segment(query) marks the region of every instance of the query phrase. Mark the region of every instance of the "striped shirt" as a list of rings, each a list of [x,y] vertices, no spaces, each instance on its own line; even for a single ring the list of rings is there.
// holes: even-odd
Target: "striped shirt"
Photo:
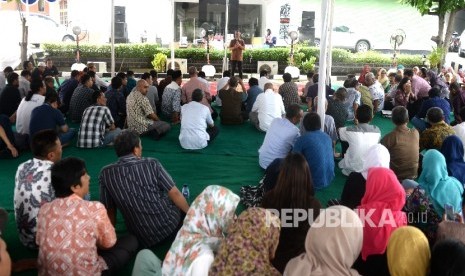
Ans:
[[[181,219],[180,209],[171,201],[167,194],[175,185],[171,177],[158,160],[151,158],[139,158],[131,154],[120,158],[117,162],[109,165],[103,168],[99,176],[100,192],[100,201],[104,204],[107,209],[119,209],[122,213],[128,231],[136,236],[141,244],[146,247],[151,247],[163,240],[175,231]]]
[[[104,106],[95,105],[87,108],[84,112],[80,126],[80,129],[78,135],[77,147],[86,148],[90,148],[99,147],[103,145],[105,135],[105,131],[107,127],[111,126],[114,122],[110,111],[108,107]]]

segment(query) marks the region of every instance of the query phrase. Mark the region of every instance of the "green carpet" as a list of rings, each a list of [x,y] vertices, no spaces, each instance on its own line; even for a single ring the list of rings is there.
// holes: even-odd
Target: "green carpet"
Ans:
[[[158,141],[147,138],[142,138],[143,156],[157,158],[171,175],[180,190],[183,184],[189,184],[192,200],[208,185],[217,184],[227,187],[239,195],[240,186],[247,185],[256,185],[263,175],[263,171],[258,164],[258,150],[263,140],[265,134],[258,132],[249,122],[239,126],[222,126],[217,118],[216,123],[221,131],[212,144],[203,150],[191,151],[184,150],[180,147],[178,139],[180,126],[174,126],[167,136]],[[1,188],[0,207],[6,208],[9,213],[9,221],[4,238],[7,243],[9,252],[13,260],[37,257],[37,252],[31,251],[22,246],[18,238],[14,219],[13,204],[14,176],[18,165],[32,157],[31,152],[25,152],[16,160],[0,160],[2,171],[0,175],[0,190]],[[110,163],[115,162],[117,158],[112,148],[92,149],[79,149],[73,145],[63,149],[63,157],[74,156],[84,159],[91,179],[90,190],[92,200],[99,200],[98,175],[102,167]],[[336,176],[331,186],[317,193],[317,197],[324,206],[330,198],[339,198],[345,179],[338,168],[336,171]],[[392,130],[393,126],[389,119],[378,116],[374,118],[373,123],[381,129],[383,135]],[[119,214],[116,228],[118,235],[126,233],[123,219]],[[163,244],[155,252],[162,260],[170,244]],[[119,275],[130,275],[132,264],[128,264]],[[18,275],[36,275],[36,271],[29,271]],[[244,207],[240,204],[238,212],[242,211]],[[79,127],[74,124],[70,127]]]

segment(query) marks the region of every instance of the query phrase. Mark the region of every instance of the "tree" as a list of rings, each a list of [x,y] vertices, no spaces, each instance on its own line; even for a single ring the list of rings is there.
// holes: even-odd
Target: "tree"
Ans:
[[[6,0],[9,2],[15,1],[16,3],[18,12],[21,20],[22,26],[22,33],[20,47],[21,45],[21,62],[22,62],[26,61],[28,57],[27,56],[28,36],[28,27],[26,24],[26,18],[23,13],[22,10],[22,4],[21,0]]]
[[[448,51],[448,43],[453,31],[452,30],[455,18],[456,13],[460,10],[465,8],[465,0],[401,0],[403,4],[408,4],[415,8],[423,15],[427,14],[432,15],[438,16],[438,35],[432,37],[432,40],[436,42],[438,48],[442,48],[443,55],[441,64],[443,64],[445,60],[445,55]],[[445,36],[444,33],[444,29],[446,29]]]

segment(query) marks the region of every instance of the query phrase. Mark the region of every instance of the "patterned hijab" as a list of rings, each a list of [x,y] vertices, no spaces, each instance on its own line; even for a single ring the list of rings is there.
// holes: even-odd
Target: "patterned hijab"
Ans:
[[[407,218],[405,213],[401,211],[405,203],[406,196],[405,191],[399,182],[394,172],[388,168],[369,168],[365,194],[358,209],[360,216],[364,218],[364,237],[362,251],[362,259],[365,260],[369,255],[382,254],[385,252],[388,241],[392,232],[396,229],[407,224]]]
[[[387,259],[389,270],[391,276],[422,276],[427,275],[431,256],[429,246],[428,240],[421,230],[415,227],[409,226],[399,228],[393,232],[389,240],[387,248]]]
[[[264,275],[271,276],[280,274],[272,265],[270,261],[274,254],[279,242],[280,228],[280,222],[279,218],[266,209],[260,208],[249,208],[241,213],[237,220],[230,226],[227,238],[222,243],[208,274],[211,275]]]
[[[388,149],[384,146],[380,144],[378,144],[371,146],[366,152],[362,170],[361,173],[366,180],[368,175],[368,170],[373,167],[380,167],[389,168],[390,162],[390,155]]]
[[[465,164],[463,156],[464,156],[464,151],[463,144],[459,137],[455,135],[451,135],[444,139],[441,149],[441,153],[444,155],[447,165],[449,175],[453,176],[463,184],[465,183]]]
[[[442,217],[444,210],[444,204],[449,204],[453,206],[455,212],[460,213],[462,209],[462,195],[464,191],[463,185],[455,178],[448,176],[446,161],[444,156],[438,151],[434,149],[430,149],[424,155],[422,163],[422,172],[418,180],[418,182],[424,189],[427,195],[433,202],[434,209],[439,216]]]
[[[224,238],[226,231],[231,223],[233,222],[236,208],[240,200],[240,198],[228,189],[217,185],[208,186],[194,201],[187,212],[182,226],[164,260],[162,268],[163,275],[185,275],[195,259],[203,253],[212,251],[216,252],[218,247]]]
[[[291,276],[299,276],[303,275],[322,276],[330,275],[334,276],[359,275],[359,273],[351,268],[361,251],[363,240],[363,226],[361,220],[355,212],[344,206],[333,206],[323,210],[313,224],[307,234],[305,245],[306,253],[292,259],[288,263],[284,274]],[[341,223],[335,226],[331,222],[336,216]]]

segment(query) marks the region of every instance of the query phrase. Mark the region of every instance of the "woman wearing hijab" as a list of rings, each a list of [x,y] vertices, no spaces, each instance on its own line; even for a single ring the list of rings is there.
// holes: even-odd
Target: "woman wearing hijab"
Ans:
[[[399,228],[393,232],[389,240],[387,248],[387,256],[389,271],[392,276],[422,276],[427,275],[430,259],[430,250],[428,240],[421,230],[415,227],[409,226]]]
[[[449,90],[448,86],[441,77],[438,77],[436,73],[434,71],[430,70],[427,73],[427,77],[429,81],[431,88],[438,88],[440,91],[440,97],[444,99],[445,98],[449,98]]]
[[[280,232],[280,222],[279,218],[266,209],[253,207],[243,211],[234,223],[230,226],[227,238],[223,241],[212,265],[210,268],[209,275],[234,275],[238,276],[245,275],[265,275],[269,276],[278,275],[282,275],[273,266],[271,263],[278,245]]]
[[[164,260],[162,270],[162,275],[208,275],[209,268],[214,259],[214,254],[223,240],[230,224],[233,223],[236,208],[239,202],[240,198],[228,189],[220,186],[213,185],[207,187],[195,200],[190,207],[185,217],[184,222]]]
[[[387,76],[387,72],[385,68],[381,68],[378,70],[378,74],[377,78],[380,83],[385,91],[389,84],[389,80]]]
[[[462,209],[462,196],[464,189],[462,184],[456,179],[448,175],[445,157],[438,150],[432,149],[426,152],[423,158],[422,165],[422,172],[418,180],[419,185],[412,190],[406,201],[404,209],[413,220],[408,223],[415,226],[424,232],[431,244],[434,244],[436,237],[437,225],[442,219],[444,212],[444,204],[452,205],[456,213],[461,213]]]
[[[463,156],[464,156],[464,151],[463,144],[459,137],[455,135],[451,135],[446,138],[443,142],[441,149],[441,153],[444,155],[446,162],[449,176],[455,177],[458,180],[463,184],[465,184],[465,164]]]
[[[365,195],[362,199],[361,204],[358,208],[359,216],[364,219],[363,240],[363,244],[361,254],[362,261],[358,263],[357,268],[362,275],[389,275],[387,265],[385,252],[391,233],[399,227],[407,225],[407,216],[401,210],[405,202],[405,192],[398,180],[394,172],[388,168],[376,167],[368,170]]]
[[[390,156],[389,152],[386,147],[380,144],[376,144],[371,147],[367,150],[366,157],[364,161],[363,169],[361,173],[356,172],[352,172],[348,177],[342,192],[340,204],[348,207],[354,209],[359,206],[363,197],[365,193],[366,180],[368,174],[368,170],[373,167],[380,167],[389,168],[390,160]]]
[[[462,118],[460,114],[460,110],[465,106],[465,91],[461,89],[461,84],[460,84],[456,82],[452,82],[449,87],[450,91],[450,103],[454,112],[455,124],[459,124],[463,122],[465,118]]]
[[[278,210],[280,214],[285,210],[293,213],[298,210],[306,210],[311,218],[315,218],[319,215],[321,206],[320,202],[314,196],[313,185],[309,167],[305,158],[301,153],[289,153],[283,162],[276,186],[264,196],[262,203],[262,208]],[[275,257],[272,262],[275,268],[282,273],[288,261],[293,258],[305,252],[305,238],[310,227],[309,217],[304,220],[297,221],[287,220],[286,223],[292,224],[292,227],[285,227],[281,228],[280,239],[278,247],[276,251]]]
[[[305,253],[290,260],[287,265],[284,274],[290,276],[302,276],[306,275],[319,276],[324,276],[329,275],[333,276],[360,275],[357,271],[351,268],[361,251],[363,240],[363,226],[361,220],[355,212],[348,208],[343,206],[338,205],[321,210],[320,216],[315,221],[307,234],[305,242]],[[336,217],[339,222],[337,225],[330,225],[330,217],[333,221]]]

